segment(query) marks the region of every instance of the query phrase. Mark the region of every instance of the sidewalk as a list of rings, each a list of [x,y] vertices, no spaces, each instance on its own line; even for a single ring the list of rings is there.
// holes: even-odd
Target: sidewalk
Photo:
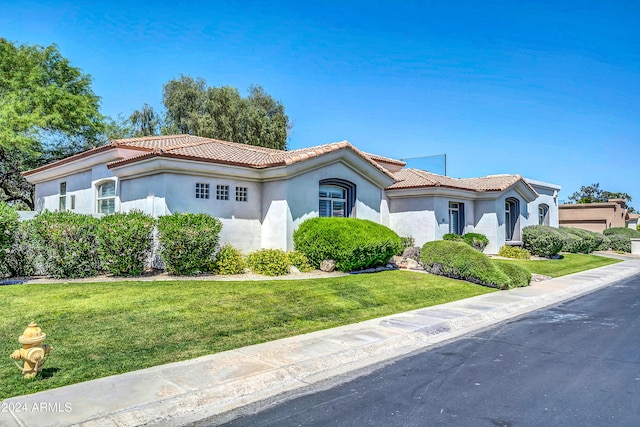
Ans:
[[[0,403],[0,426],[14,427],[47,426],[177,426],[212,417],[215,423],[230,420],[234,411],[276,396],[301,394],[312,385],[337,383],[354,377],[359,372],[373,369],[383,363],[546,306],[574,298],[640,273],[640,259],[627,258],[624,262],[546,281],[533,283],[530,287],[492,293],[450,303],[238,349],[199,358],[90,381],[35,394],[7,399]]]

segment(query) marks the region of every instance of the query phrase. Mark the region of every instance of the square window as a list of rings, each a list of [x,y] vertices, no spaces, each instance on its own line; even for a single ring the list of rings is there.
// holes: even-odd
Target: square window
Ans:
[[[196,183],[195,192],[195,197],[198,199],[209,199],[209,188],[210,188],[208,183]]]
[[[217,185],[216,188],[216,199],[219,200],[229,200],[229,186],[227,185]]]
[[[247,202],[248,188],[246,187],[236,187],[235,192],[236,190],[236,201]]]

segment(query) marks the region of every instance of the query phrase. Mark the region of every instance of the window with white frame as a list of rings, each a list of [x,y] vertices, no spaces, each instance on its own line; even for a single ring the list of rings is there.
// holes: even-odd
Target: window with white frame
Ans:
[[[217,185],[216,188],[216,199],[219,200],[229,200],[229,185]]]
[[[61,182],[59,185],[59,211],[61,212],[65,212],[66,210],[66,182]]]
[[[319,217],[349,217],[346,209],[347,205],[347,192],[345,188],[335,185],[320,185],[319,192]]]
[[[235,195],[236,201],[245,202],[247,202],[248,198],[248,188],[246,187],[236,187],[235,190]]]
[[[209,199],[210,195],[210,187],[208,183],[196,183],[195,186],[195,197],[198,199]]]
[[[98,186],[97,190],[98,190],[97,202],[98,206],[98,213],[103,213],[107,214],[115,212],[115,205],[116,185],[115,181],[106,181]]]
[[[464,215],[464,203],[456,202],[449,202],[449,233],[460,235],[462,235],[464,231],[464,226],[465,222]]]
[[[545,204],[541,204],[538,208],[538,221],[539,225],[549,225],[549,206]]]

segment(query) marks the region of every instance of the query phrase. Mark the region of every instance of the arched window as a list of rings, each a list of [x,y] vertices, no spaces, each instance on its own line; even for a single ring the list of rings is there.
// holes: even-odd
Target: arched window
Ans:
[[[349,182],[345,180],[337,179],[328,179],[319,181],[319,217],[348,217],[352,216],[355,199],[355,184]]]
[[[106,214],[115,212],[115,205],[116,185],[115,181],[110,180],[105,182],[101,184],[97,187],[97,197],[98,213],[104,213]]]
[[[549,206],[545,204],[540,204],[538,208],[538,219],[539,225],[544,225],[548,226],[549,224]]]
[[[506,241],[519,240],[519,230],[517,226],[519,223],[519,201],[514,198],[509,198],[505,200],[505,237]]]

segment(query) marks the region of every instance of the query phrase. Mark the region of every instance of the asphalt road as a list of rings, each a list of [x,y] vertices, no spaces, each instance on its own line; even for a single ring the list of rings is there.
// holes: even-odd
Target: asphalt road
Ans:
[[[236,420],[227,425],[234,426],[539,426],[640,426],[640,275],[581,298],[547,309],[537,311],[507,323],[468,335],[455,341],[403,359],[365,376],[330,389],[301,397]]]

